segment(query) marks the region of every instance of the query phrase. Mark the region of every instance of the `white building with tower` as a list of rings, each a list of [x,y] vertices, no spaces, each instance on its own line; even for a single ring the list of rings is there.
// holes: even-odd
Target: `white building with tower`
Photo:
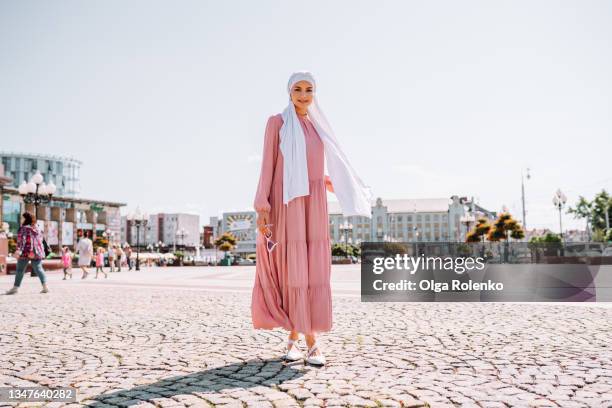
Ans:
[[[392,241],[401,242],[432,241],[463,241],[468,230],[474,226],[477,219],[483,217],[491,220],[495,218],[496,214],[485,209],[476,204],[473,199],[454,195],[449,198],[388,199],[377,198],[376,202],[372,209],[372,219],[359,216],[343,217],[338,202],[328,202],[328,209],[330,221],[330,235],[332,242],[357,244],[366,241]]]

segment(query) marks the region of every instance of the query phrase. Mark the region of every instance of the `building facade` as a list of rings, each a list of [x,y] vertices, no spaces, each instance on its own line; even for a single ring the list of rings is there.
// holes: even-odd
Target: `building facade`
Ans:
[[[464,241],[468,230],[475,225],[475,220],[484,217],[491,220],[495,217],[495,213],[486,210],[474,203],[474,200],[454,195],[449,198],[403,199],[383,199],[379,197],[372,209],[372,218],[358,216],[344,217],[337,202],[328,202],[330,237],[333,243],[349,243],[358,244],[365,241],[375,242],[384,241],[409,242],[424,241]]]
[[[242,255],[245,255],[255,253],[256,237],[257,232],[256,223],[256,211],[239,211],[237,212],[230,212],[224,213],[221,222],[221,234],[228,232],[232,234],[237,239],[237,246],[232,252]]]
[[[6,264],[8,253],[8,241],[9,227],[8,223],[4,222],[3,216],[4,186],[12,184],[12,178],[4,176],[4,167],[0,162],[0,274],[4,274],[6,270]]]
[[[55,253],[59,253],[60,247],[66,246],[74,250],[79,239],[85,235],[89,235],[94,240],[98,237],[111,237],[111,241],[119,243],[117,239],[120,235],[120,208],[126,204],[120,203],[69,197],[53,196],[49,203],[41,205],[36,209],[34,204],[26,204],[16,188],[4,187],[2,197],[2,215],[4,223],[8,225],[8,236],[15,238],[21,221],[21,215],[25,212],[36,213],[38,227],[43,231],[45,239]]]
[[[64,197],[77,197],[80,192],[80,169],[82,162],[72,158],[56,156],[22,153],[0,152],[0,161],[4,167],[5,175],[13,180],[10,186],[16,188],[23,182],[28,182],[33,175],[39,170],[46,183],[52,182],[57,186],[56,195]]]
[[[121,216],[121,242],[133,245],[148,246],[170,248],[195,248],[201,246],[200,229],[200,215],[181,213],[159,213],[150,215],[146,227],[138,229],[126,216]]]
[[[481,207],[470,198],[455,196],[448,198],[418,199],[377,199],[372,209],[372,219],[360,216],[343,217],[338,202],[328,202],[330,240],[334,243],[347,243],[358,244],[362,242],[383,241],[411,242],[416,241],[464,241],[466,234],[475,224],[476,220],[483,217],[489,220],[494,220],[497,214]],[[228,212],[223,214],[220,231],[215,231],[214,238],[225,232],[231,233],[238,239],[237,247],[234,252],[244,255],[256,252],[255,246],[257,233],[256,220],[256,211],[243,211],[241,212]],[[211,228],[216,223],[217,217],[211,217]]]

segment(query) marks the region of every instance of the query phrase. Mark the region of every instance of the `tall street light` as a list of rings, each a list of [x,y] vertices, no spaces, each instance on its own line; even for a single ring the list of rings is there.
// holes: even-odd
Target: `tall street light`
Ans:
[[[102,235],[108,240],[108,245],[109,247],[112,246],[113,240],[115,233],[109,229],[106,229],[103,233]]]
[[[566,202],[567,202],[567,198],[563,192],[559,189],[558,189],[555,194],[553,198],[553,203],[558,209],[559,213],[560,233],[562,241],[563,243],[564,239],[564,238],[562,226],[562,209]]]
[[[609,233],[610,227],[609,212],[611,199],[609,197],[606,202],[605,211],[606,232],[607,235]]]
[[[184,251],[184,238],[188,235],[187,230],[186,232],[184,228],[180,228],[176,233],[175,235],[177,240],[179,240],[179,244],[180,248]],[[179,265],[183,267],[183,264],[184,252],[179,258]]]
[[[460,222],[466,226],[466,235],[465,233],[466,240],[470,229],[470,225],[475,222],[475,216],[470,212],[468,212],[460,218]]]
[[[50,200],[52,196],[56,191],[56,187],[52,181],[48,185],[43,182],[43,177],[38,170],[31,178],[27,184],[24,180],[21,184],[18,189],[19,194],[23,197],[24,202],[28,204],[34,204],[35,208],[35,216],[38,216],[38,206],[42,204],[47,204]]]
[[[184,228],[180,228],[176,233],[176,237],[179,241],[180,244],[178,244],[182,247],[184,246],[184,238],[189,235],[188,234],[187,232]],[[184,248],[180,248],[183,249],[185,249]]]
[[[137,248],[136,271],[140,270],[139,256],[140,234],[140,229],[141,227],[145,228],[148,222],[148,215],[141,212],[138,206],[135,211],[128,215],[128,219],[132,224],[136,226],[137,232]]]
[[[522,171],[521,173],[521,190],[522,210],[522,214],[523,218],[522,222],[523,224],[523,228],[526,232],[527,229],[526,224],[526,215],[525,202],[525,198],[524,177]],[[530,170],[528,167],[526,170],[526,179],[529,180],[530,178]]]
[[[345,241],[345,256],[348,260],[348,235],[351,230],[352,232],[353,226],[351,223],[348,223],[348,220],[345,220],[343,224],[339,225],[339,232],[344,233]]]

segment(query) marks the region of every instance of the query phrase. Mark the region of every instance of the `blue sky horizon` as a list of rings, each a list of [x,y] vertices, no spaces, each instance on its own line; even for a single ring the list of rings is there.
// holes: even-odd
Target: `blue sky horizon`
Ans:
[[[552,204],[553,193],[560,187],[573,205],[581,194],[590,199],[603,188],[612,193],[612,176],[608,168],[612,131],[612,3],[604,1],[432,2],[309,2],[307,7],[295,2],[119,1],[0,1],[0,150],[76,157],[84,162],[81,173],[82,197],[128,203],[127,212],[138,205],[147,212],[186,212],[200,214],[202,224],[225,211],[251,210],[260,170],[264,129],[268,116],[281,112],[287,104],[286,81],[293,71],[307,69],[318,79],[318,99],[359,176],[383,199],[473,196],[486,208],[498,212],[504,204],[519,220],[521,216],[521,172],[529,166],[532,177],[526,184],[527,227],[558,229],[558,214]],[[564,215],[564,228],[584,228],[584,221]]]

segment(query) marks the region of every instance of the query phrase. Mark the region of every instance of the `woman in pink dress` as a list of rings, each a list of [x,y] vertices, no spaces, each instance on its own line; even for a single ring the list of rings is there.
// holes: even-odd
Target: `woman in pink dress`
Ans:
[[[345,216],[354,215],[370,216],[370,194],[348,163],[316,101],[314,77],[306,71],[292,74],[288,84],[290,99],[288,106],[282,113],[269,117],[266,127],[261,172],[254,203],[259,231],[256,243],[257,261],[251,308],[253,326],[257,329],[273,329],[279,326],[290,331],[285,359],[293,361],[303,357],[296,344],[300,333],[304,334],[308,348],[306,363],[323,366],[325,359],[316,342],[316,333],[331,331],[332,325],[332,300],[330,283],[331,253],[326,189],[336,193]],[[330,176],[325,175],[326,158]]]

